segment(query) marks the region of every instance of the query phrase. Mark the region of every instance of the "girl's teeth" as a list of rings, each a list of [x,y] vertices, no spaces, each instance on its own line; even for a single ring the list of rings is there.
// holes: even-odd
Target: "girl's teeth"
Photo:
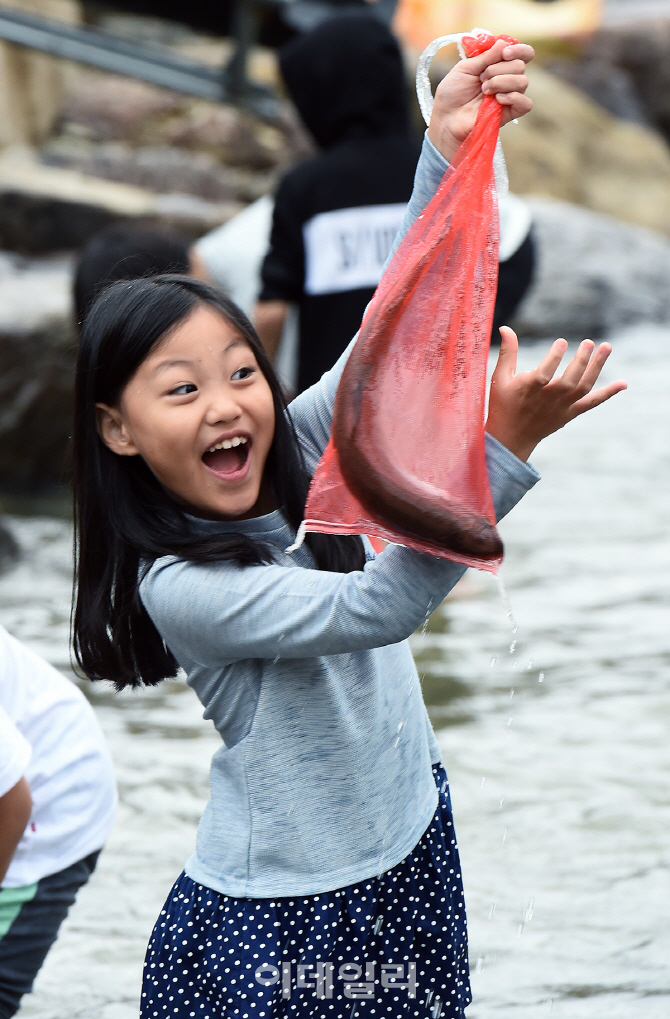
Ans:
[[[210,448],[207,452],[213,452],[220,449],[227,449],[238,446],[247,442],[246,437],[240,436],[236,436],[232,438],[224,440],[220,443]]]

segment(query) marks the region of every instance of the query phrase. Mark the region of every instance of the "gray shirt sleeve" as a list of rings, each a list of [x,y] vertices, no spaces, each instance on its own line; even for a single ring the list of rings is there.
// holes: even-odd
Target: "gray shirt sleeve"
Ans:
[[[182,655],[201,665],[216,667],[246,659],[300,658],[349,653],[394,644],[408,637],[446,596],[466,570],[462,565],[394,545],[387,548],[360,572],[341,574],[281,565],[241,567],[229,563],[200,564],[164,559],[154,564],[141,584],[141,597],[151,617],[178,660]],[[289,411],[312,471],[329,439],[335,394],[351,345],[316,385],[292,402]],[[487,434],[486,439],[487,466],[497,518],[502,518],[539,479],[535,471]],[[417,171],[414,190],[398,242],[435,192],[447,164],[426,137]]]
[[[376,559],[366,564],[364,571],[342,574],[282,565],[239,567],[231,563],[201,564],[165,559],[156,561],[141,584],[141,597],[155,624],[177,658],[216,668],[243,659],[301,658],[350,653],[396,643],[408,637],[437,606],[465,572],[465,566],[398,546],[388,546]],[[487,440],[487,463],[497,514],[503,516],[538,479],[537,473],[489,436]]]

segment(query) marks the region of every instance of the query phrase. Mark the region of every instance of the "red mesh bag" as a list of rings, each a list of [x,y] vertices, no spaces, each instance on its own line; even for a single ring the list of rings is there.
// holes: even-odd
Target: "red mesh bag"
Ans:
[[[314,474],[305,509],[306,531],[367,534],[495,573],[502,560],[503,546],[497,531],[485,460],[484,413],[487,360],[498,276],[498,215],[493,163],[503,109],[494,97],[484,97],[476,124],[447,170],[437,192],[400,244],[365,314],[359,336],[345,368],[336,396],[331,438]],[[485,44],[473,37],[469,55],[493,45],[492,35]]]

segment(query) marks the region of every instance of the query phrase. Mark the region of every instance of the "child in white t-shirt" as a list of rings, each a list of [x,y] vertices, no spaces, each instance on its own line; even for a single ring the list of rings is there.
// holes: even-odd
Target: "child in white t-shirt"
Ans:
[[[91,874],[114,821],[116,798],[112,761],[94,712],[79,689],[40,657],[23,646],[0,626],[0,1019],[8,1019],[18,1010],[22,995],[30,991],[35,978],[78,891]]]

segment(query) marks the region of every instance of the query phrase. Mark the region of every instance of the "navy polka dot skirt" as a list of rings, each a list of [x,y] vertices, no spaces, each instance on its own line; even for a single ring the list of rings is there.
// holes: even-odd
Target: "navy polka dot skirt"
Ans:
[[[304,898],[242,899],[228,897],[193,882],[184,872],[175,883],[155,926],[146,956],[140,1019],[324,1019],[350,1019],[368,1017],[395,1019],[461,1019],[470,999],[464,897],[446,773],[438,764],[433,769],[440,797],[435,816],[417,846],[402,862],[384,874],[348,887]]]

